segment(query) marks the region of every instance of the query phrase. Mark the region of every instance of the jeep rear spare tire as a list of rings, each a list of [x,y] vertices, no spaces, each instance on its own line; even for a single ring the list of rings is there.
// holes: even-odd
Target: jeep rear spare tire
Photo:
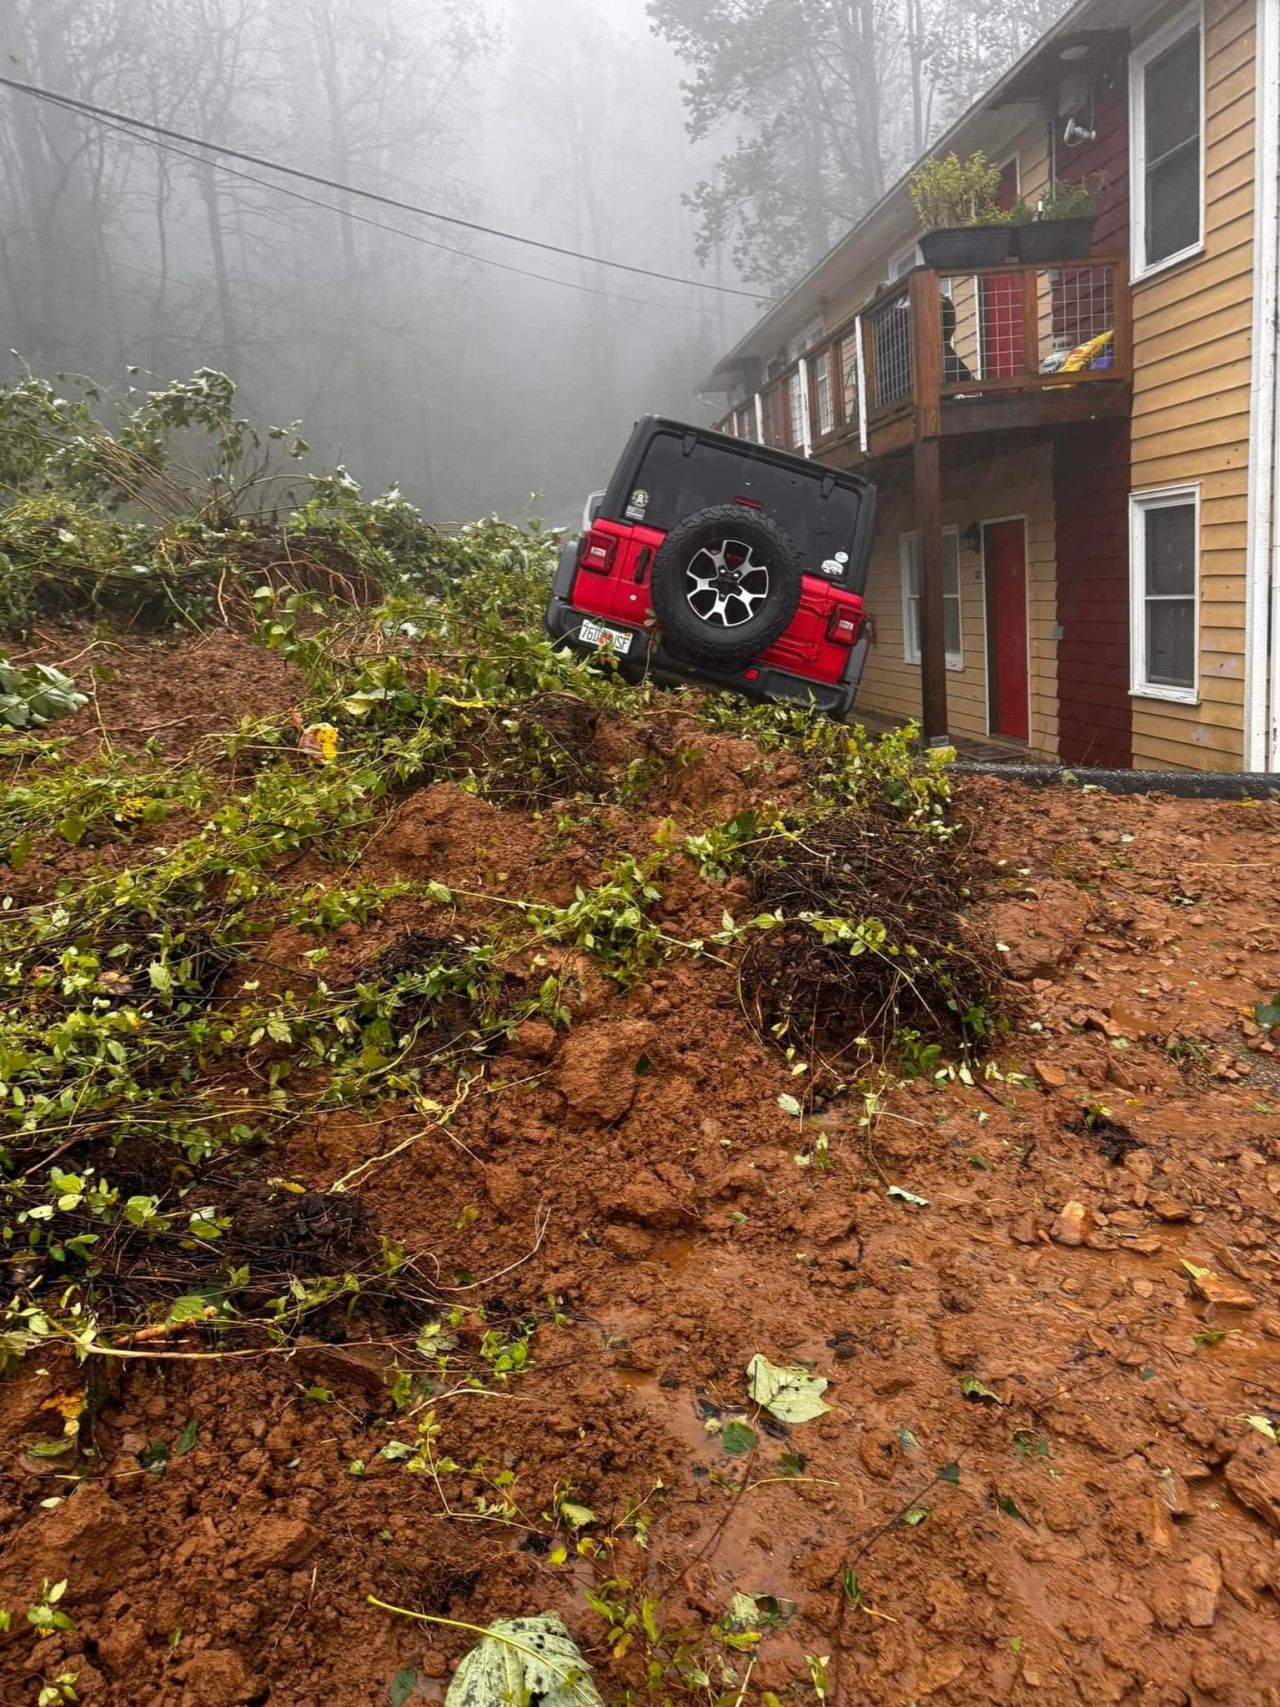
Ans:
[[[735,504],[705,508],[680,521],[666,536],[655,557],[651,578],[651,599],[666,644],[673,654],[710,668],[733,669],[749,661],[785,633],[798,607],[803,571],[797,551],[785,533],[767,517]]]

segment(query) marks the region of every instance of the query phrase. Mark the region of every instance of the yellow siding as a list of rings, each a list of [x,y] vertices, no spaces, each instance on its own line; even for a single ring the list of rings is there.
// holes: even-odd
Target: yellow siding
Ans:
[[[1133,698],[1133,763],[1138,767],[1172,765],[1203,769],[1233,769],[1243,765],[1244,570],[1251,330],[1255,0],[1205,0],[1206,105],[1206,236],[1204,254],[1134,287],[1134,383],[1131,486],[1134,490],[1198,480],[1201,491],[1200,705]]]
[[[1029,752],[1051,758],[1057,752],[1057,702],[1055,542],[1051,445],[1043,442],[1018,446],[988,445],[973,452],[965,464],[948,457],[943,475],[943,523],[963,531],[971,524],[1018,515],[1026,516],[1030,655]],[[904,623],[899,544],[901,534],[916,530],[909,459],[886,467],[881,477],[877,535],[865,599],[875,633],[859,693],[858,707],[894,718],[920,716],[920,667],[904,660]],[[981,555],[961,550],[959,561],[964,668],[947,672],[949,728],[956,735],[983,740],[988,734],[987,713],[985,596]]]

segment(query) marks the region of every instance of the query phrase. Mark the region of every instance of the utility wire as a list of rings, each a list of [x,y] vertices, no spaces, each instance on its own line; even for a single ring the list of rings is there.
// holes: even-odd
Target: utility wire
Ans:
[[[8,77],[0,76],[1,86],[77,111],[99,120],[125,126],[176,142],[199,148],[307,182],[406,212],[564,257],[671,283],[759,302],[763,300],[760,293],[606,259],[453,216],[263,157],[204,139]]]
[[[607,291],[574,281],[536,272],[452,246],[331,204],[285,185],[276,184],[154,137],[140,135],[125,124],[102,118],[96,118],[102,126],[132,141],[142,143],[216,170],[226,175],[334,214],[422,245],[512,274],[622,303],[685,312],[704,312],[691,304],[669,303]],[[60,97],[50,96],[56,104],[63,104]],[[78,111],[78,105],[71,105],[68,110]]]

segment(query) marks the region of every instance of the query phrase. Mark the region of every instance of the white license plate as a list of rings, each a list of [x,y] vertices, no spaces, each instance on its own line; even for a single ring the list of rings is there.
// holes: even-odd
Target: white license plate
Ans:
[[[584,620],[581,625],[580,636],[585,643],[612,650],[616,655],[625,656],[630,652],[632,637],[631,632],[614,629],[590,620]]]

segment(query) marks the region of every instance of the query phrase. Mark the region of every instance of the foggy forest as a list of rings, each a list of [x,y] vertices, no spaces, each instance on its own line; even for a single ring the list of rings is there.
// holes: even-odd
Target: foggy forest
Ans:
[[[0,76],[94,104],[116,118],[87,115],[11,87],[0,88],[0,346],[13,366],[144,388],[210,365],[235,379],[244,411],[262,421],[302,420],[316,463],[348,465],[371,488],[393,483],[442,522],[496,510],[569,520],[635,416],[651,410],[709,423],[716,400],[697,397],[698,382],[767,304],[867,210],[931,140],[1063,9],[1061,0],[269,0],[8,0],[0,15]],[[128,126],[129,117],[432,211],[425,217]]]

